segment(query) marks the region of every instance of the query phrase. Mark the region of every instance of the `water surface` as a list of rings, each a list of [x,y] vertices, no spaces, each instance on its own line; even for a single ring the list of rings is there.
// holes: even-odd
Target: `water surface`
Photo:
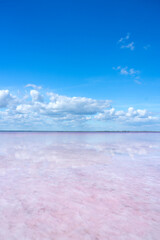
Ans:
[[[160,240],[160,133],[0,133],[0,240],[115,240]]]

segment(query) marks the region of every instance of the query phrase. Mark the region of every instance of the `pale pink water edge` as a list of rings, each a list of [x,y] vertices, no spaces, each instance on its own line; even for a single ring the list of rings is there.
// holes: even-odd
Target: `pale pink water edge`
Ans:
[[[0,133],[0,240],[115,240],[160,240],[160,133],[128,133],[124,134],[118,133]]]

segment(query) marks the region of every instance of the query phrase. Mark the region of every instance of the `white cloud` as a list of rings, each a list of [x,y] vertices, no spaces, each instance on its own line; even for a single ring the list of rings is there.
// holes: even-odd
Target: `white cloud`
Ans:
[[[38,86],[34,84],[28,84],[24,87],[27,88],[29,87],[39,90],[43,88],[40,86]]]
[[[72,127],[76,125],[82,125],[86,122],[92,119],[93,116],[98,113],[103,112],[104,109],[110,107],[110,100],[98,100],[90,98],[80,97],[71,97],[63,96],[53,93],[46,93],[45,101],[39,101],[40,93],[34,90],[34,92],[31,92],[32,102],[27,99],[17,106],[14,112],[9,112],[6,118],[10,119],[9,115],[13,113],[15,121],[22,123],[22,122],[26,123],[31,121],[34,123],[48,125],[53,125],[53,123],[57,123],[59,126],[63,124],[63,126],[68,126]]]
[[[121,40],[118,41],[119,45],[120,43],[120,48],[127,48],[133,51],[135,47],[135,43],[133,41],[131,42],[129,41],[130,37],[130,33],[126,33],[128,34],[124,37],[119,39]]]
[[[36,90],[32,90],[30,91],[30,95],[31,97],[33,102],[43,102],[43,96]]]
[[[16,107],[16,112],[19,113],[28,113],[32,110],[32,106],[28,104],[21,104]]]
[[[122,38],[118,41],[119,43],[124,42],[130,38],[130,33],[126,33],[128,34],[123,38]]]
[[[148,50],[151,46],[152,45],[148,44],[143,47],[145,50]]]
[[[121,45],[121,48],[127,48],[131,50],[134,50],[135,46],[134,47],[134,42],[132,42],[127,44]]]
[[[140,85],[141,83],[139,73],[140,75],[140,71],[138,70],[133,69],[135,68],[128,68],[127,66],[125,67],[117,66],[119,67],[113,67],[113,69],[117,71],[122,75],[130,76],[134,81],[136,84]]]
[[[6,108],[9,104],[13,103],[14,99],[15,99],[13,95],[10,94],[9,90],[0,90],[0,108]]]
[[[143,84],[137,79],[135,79],[134,82],[138,84],[138,85]]]
[[[63,96],[56,94],[52,93],[48,93],[51,102],[47,105],[47,109],[51,112],[53,111],[64,112],[68,112],[74,114],[95,114],[98,112],[103,111],[104,108],[108,108],[110,105],[110,101],[106,100],[96,100],[91,98],[79,97],[71,97]]]
[[[120,69],[120,74],[125,75],[129,75],[129,70],[128,72],[127,67],[123,68]]]
[[[131,75],[135,75],[140,73],[140,71],[138,70],[134,70],[136,69],[132,68],[128,70],[129,74]]]
[[[136,110],[132,107],[129,107],[127,111],[128,112],[122,111],[117,111],[113,108],[112,108],[108,110],[104,110],[104,112],[102,113],[97,114],[95,117],[95,119],[100,120],[114,120],[124,122],[128,122],[132,123],[136,122],[138,123],[145,122],[149,122],[153,121],[158,120],[158,117],[152,116],[151,112],[150,114],[146,109],[140,109]]]
[[[82,97],[70,97],[57,94],[53,93],[44,93],[44,98],[40,92],[34,89],[29,92],[32,99],[28,98],[24,98],[23,96],[19,99],[11,94],[8,90],[0,90],[0,126],[6,126],[11,128],[32,129],[35,125],[35,128],[48,128],[52,129],[53,125],[57,123],[57,126],[62,126],[67,126],[71,128],[78,125],[83,126],[91,121],[94,124],[95,121],[117,121],[120,123],[131,123],[152,122],[157,120],[159,118],[154,116],[145,109],[134,109],[131,107],[126,111],[118,110],[110,107],[111,101],[107,100],[99,100],[90,98]],[[118,67],[118,70],[122,69]]]
[[[140,73],[140,71],[136,70],[133,68],[128,69],[128,67],[124,67],[126,68],[121,68],[120,74],[121,73],[122,74],[133,75],[131,76],[136,75]]]

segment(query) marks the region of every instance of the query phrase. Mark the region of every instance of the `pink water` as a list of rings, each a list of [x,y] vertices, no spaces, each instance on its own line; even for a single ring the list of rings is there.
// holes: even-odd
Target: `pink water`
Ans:
[[[0,133],[0,240],[111,240],[160,240],[160,133],[103,133]]]

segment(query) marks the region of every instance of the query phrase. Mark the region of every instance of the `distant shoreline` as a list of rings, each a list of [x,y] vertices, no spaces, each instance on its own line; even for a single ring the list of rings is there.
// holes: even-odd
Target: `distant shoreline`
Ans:
[[[34,130],[0,130],[0,133],[160,133],[160,131],[126,131],[128,130],[124,131],[50,131]]]

